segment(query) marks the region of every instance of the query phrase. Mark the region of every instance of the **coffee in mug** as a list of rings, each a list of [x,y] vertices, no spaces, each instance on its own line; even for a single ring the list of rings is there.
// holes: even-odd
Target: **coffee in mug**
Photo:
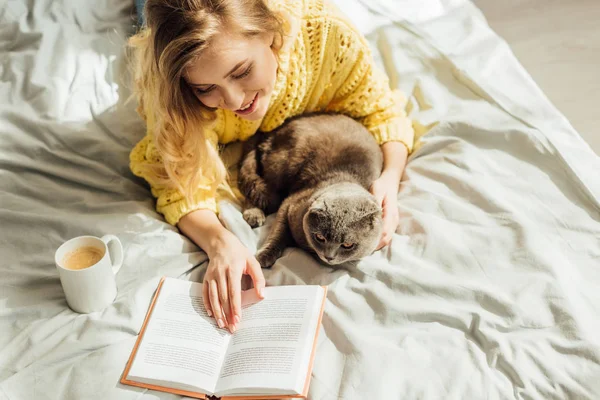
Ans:
[[[76,249],[66,254],[63,260],[63,264],[65,268],[72,270],[79,270],[84,269],[90,267],[100,261],[104,255],[104,249],[92,246],[84,246]]]
[[[115,277],[123,262],[123,249],[120,241],[115,235],[106,235],[101,238],[90,236],[80,236],[67,241],[58,248],[55,254],[55,261],[67,303],[72,310],[82,313],[88,313],[102,310],[113,302],[117,295],[117,287]]]

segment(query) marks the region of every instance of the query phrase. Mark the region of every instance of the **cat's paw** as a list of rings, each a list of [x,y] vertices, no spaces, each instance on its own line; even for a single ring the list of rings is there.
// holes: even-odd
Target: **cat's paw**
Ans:
[[[266,217],[264,213],[261,209],[257,208],[251,208],[243,211],[243,217],[246,222],[253,228],[260,227],[265,223]]]
[[[256,255],[256,258],[262,268],[269,268],[276,262],[280,255],[276,252],[268,249],[260,249]]]

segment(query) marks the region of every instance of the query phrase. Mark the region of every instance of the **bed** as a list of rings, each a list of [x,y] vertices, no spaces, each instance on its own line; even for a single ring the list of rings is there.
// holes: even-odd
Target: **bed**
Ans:
[[[265,271],[268,284],[327,284],[328,296],[310,388],[310,399],[600,399],[600,161],[567,120],[554,108],[472,3],[461,0],[336,0],[370,40],[377,63],[388,72],[391,85],[402,89],[409,97],[408,107],[419,141],[409,161],[398,198],[401,222],[390,246],[363,260],[356,268],[332,269],[319,264],[299,249],[289,248],[273,268]],[[201,281],[206,265],[206,255],[157,214],[147,185],[128,171],[128,152],[145,132],[131,100],[124,43],[134,29],[135,12],[131,1],[109,0],[86,3],[8,0],[0,8],[0,400],[61,399],[175,399],[179,396],[120,385],[119,380],[161,275]],[[67,307],[53,261],[54,250],[66,239],[83,234],[101,235],[116,234],[125,245],[125,263],[117,277],[119,294],[113,305],[98,313],[78,315]],[[253,231],[242,219],[237,204],[222,202],[220,219],[249,247],[255,250],[268,227]]]

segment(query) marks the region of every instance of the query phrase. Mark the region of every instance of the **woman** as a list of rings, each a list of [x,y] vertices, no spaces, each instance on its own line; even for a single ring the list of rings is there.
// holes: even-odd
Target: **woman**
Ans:
[[[261,269],[254,257],[219,221],[217,203],[222,188],[228,188],[226,167],[218,152],[218,145],[246,139],[259,130],[270,131],[281,125],[287,118],[307,112],[326,111],[343,113],[360,121],[374,136],[383,151],[384,167],[381,176],[372,186],[372,192],[383,206],[384,228],[380,248],[388,244],[398,224],[397,195],[401,176],[413,142],[413,129],[402,107],[402,95],[389,89],[387,77],[376,69],[365,39],[332,5],[321,0],[147,0],[144,11],[146,25],[129,41],[134,49],[136,90],[139,101],[139,112],[146,121],[149,131],[131,152],[131,170],[148,181],[157,200],[157,210],[206,252],[210,260],[203,284],[204,304],[209,315],[214,315],[219,326],[234,332],[241,316],[241,277],[249,274],[260,297],[265,284]]]

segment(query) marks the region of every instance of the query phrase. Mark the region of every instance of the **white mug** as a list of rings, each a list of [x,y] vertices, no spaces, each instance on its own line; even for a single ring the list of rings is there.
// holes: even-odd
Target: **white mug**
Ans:
[[[123,249],[120,241],[115,235],[106,235],[101,238],[90,236],[82,236],[71,239],[61,245],[55,253],[55,262],[68,305],[73,310],[80,313],[88,313],[101,310],[113,302],[117,294],[117,289],[115,276],[123,262]],[[67,269],[64,262],[65,256],[76,249],[89,246],[95,247],[103,252],[102,258],[95,264],[87,268],[75,270]]]

